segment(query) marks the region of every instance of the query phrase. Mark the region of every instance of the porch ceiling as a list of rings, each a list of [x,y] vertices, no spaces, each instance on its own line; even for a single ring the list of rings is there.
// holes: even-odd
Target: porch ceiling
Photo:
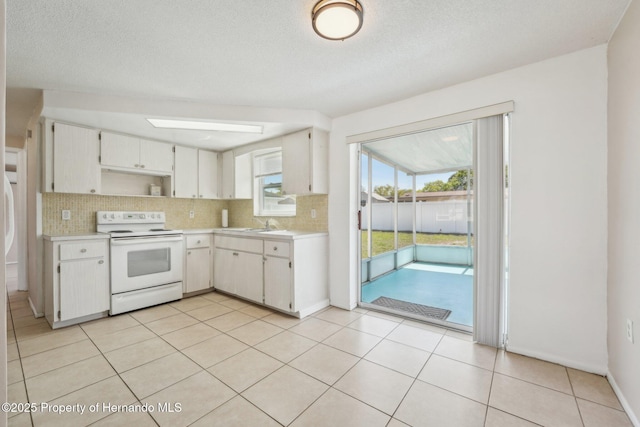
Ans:
[[[471,122],[457,125],[430,130],[412,134],[398,136],[391,138],[363,144],[363,149],[371,153],[380,160],[398,167],[408,173],[419,175],[464,169],[472,165],[473,161],[473,126]]]

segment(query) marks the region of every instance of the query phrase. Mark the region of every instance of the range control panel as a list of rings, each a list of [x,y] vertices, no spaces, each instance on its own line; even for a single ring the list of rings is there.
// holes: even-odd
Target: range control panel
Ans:
[[[99,211],[96,213],[97,217],[97,224],[146,224],[165,223],[165,212],[141,212],[119,211]]]

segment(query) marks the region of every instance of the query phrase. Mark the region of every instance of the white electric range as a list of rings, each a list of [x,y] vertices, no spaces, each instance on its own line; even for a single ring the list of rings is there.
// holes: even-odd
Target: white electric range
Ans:
[[[97,232],[110,233],[111,277],[111,303],[110,314],[117,314],[167,302],[182,299],[183,265],[183,230],[165,230],[165,212],[101,211],[97,211]]]

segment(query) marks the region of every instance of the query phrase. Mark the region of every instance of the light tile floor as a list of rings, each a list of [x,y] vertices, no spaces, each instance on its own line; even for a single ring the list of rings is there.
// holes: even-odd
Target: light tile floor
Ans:
[[[607,381],[602,377],[471,343],[468,335],[357,308],[350,312],[331,307],[301,321],[215,292],[54,331],[41,319],[32,318],[24,292],[10,291],[8,317],[8,390],[10,402],[34,403],[39,411],[31,413],[9,413],[9,426],[232,426],[456,426],[632,426]],[[67,412],[53,413],[54,405],[87,405],[82,415],[72,407],[57,406]],[[147,412],[123,412],[128,408],[147,409]],[[52,409],[42,411],[44,402]]]

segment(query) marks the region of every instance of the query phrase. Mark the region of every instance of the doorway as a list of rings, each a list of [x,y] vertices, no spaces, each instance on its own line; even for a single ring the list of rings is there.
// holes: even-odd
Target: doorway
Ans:
[[[508,115],[500,114],[441,127],[414,131],[360,143],[360,273],[359,304],[365,308],[384,311],[472,333],[479,342],[500,347],[504,336],[506,305],[507,220],[508,215],[507,162]]]
[[[360,152],[361,182],[361,276],[360,303],[364,306],[433,322],[468,331],[473,327],[473,188],[474,127],[472,121],[452,126],[362,144]]]
[[[26,237],[26,154],[24,150],[10,148],[5,149],[5,175],[8,179],[11,185],[13,205],[13,224],[7,223],[11,215],[5,215],[5,233],[12,225],[14,230],[14,235],[13,242],[6,256],[6,273],[7,283],[14,287],[15,289],[25,291],[27,290],[27,277],[26,260],[27,262]]]

